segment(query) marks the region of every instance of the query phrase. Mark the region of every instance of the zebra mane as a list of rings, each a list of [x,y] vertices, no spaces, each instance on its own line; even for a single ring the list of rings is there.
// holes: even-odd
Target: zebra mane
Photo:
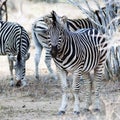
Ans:
[[[21,59],[21,54],[22,53],[18,52],[17,59],[19,62]]]
[[[56,18],[56,12],[54,11],[51,12],[53,23],[53,25],[56,26],[57,19]]]
[[[19,49],[17,57],[18,62],[19,60],[20,62],[22,58],[21,57],[21,52],[22,40],[22,27],[20,25],[20,31],[21,29],[20,33],[21,31],[20,36],[20,42]]]

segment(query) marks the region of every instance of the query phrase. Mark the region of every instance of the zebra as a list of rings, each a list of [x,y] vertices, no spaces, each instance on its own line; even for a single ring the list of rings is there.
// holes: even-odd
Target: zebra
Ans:
[[[28,53],[30,46],[30,40],[29,36],[27,32],[21,25],[17,23],[11,22],[0,21],[0,55],[8,55],[8,59],[13,63],[13,61],[15,61],[15,65],[14,66],[16,78],[17,81],[16,86],[25,86],[26,84],[25,72],[25,68],[26,60],[29,58],[30,54],[31,53]],[[13,85],[14,82],[12,78],[14,77],[12,76],[11,80],[10,85]],[[9,64],[12,65],[14,64]]]
[[[34,57],[35,63],[35,75],[36,79],[39,79],[39,71],[38,73],[40,59],[42,52],[43,48],[45,48],[45,62],[48,70],[52,77],[56,80],[57,80],[57,76],[55,75],[53,70],[51,66],[51,56],[49,47],[47,43],[48,36],[47,34],[47,30],[48,28],[45,22],[44,21],[44,16],[35,21],[32,25],[32,38],[34,43],[35,49],[35,59]],[[92,28],[93,26],[93,25],[89,19],[68,19],[67,22],[67,26],[69,30],[74,31],[75,31],[82,28],[89,28],[87,27]],[[48,15],[46,15],[50,17],[52,16]]]
[[[38,73],[39,69],[39,65],[41,54],[44,47],[46,51],[45,50],[46,54],[45,61],[47,68],[49,71],[51,75],[54,79],[58,79],[57,78],[54,73],[53,69],[51,67],[51,57],[50,53],[49,49],[50,50],[47,44],[47,32],[46,34],[47,29],[48,29],[46,24],[43,19],[43,17],[40,17],[42,18],[38,18],[40,19],[36,21],[32,24],[32,37],[35,47],[35,59],[34,57],[35,65],[35,75],[36,79],[40,80],[39,79],[39,71]],[[39,30],[41,30],[41,32],[38,32],[40,33],[34,31],[34,29]]]
[[[79,98],[80,78],[82,76],[84,76],[85,80],[85,90],[86,88],[85,97],[85,104],[83,110],[85,111],[89,111],[89,106],[91,103],[91,90],[90,85],[89,72],[94,69],[95,78],[93,83],[95,92],[95,101],[93,109],[95,112],[100,110],[100,106],[99,95],[101,79],[105,61],[106,61],[107,51],[107,45],[106,38],[97,30],[92,28],[82,29],[75,32],[70,32],[66,26],[66,23],[67,19],[65,16],[60,18],[56,13],[55,11],[52,11],[51,16],[53,17],[49,18],[48,16],[44,17],[44,22],[47,24],[48,28],[47,33],[49,37],[48,38],[48,44],[50,48],[50,53],[55,63],[57,72],[60,80],[61,81],[62,93],[62,100],[61,105],[59,109],[59,114],[65,114],[66,108],[67,108],[68,98],[68,93],[67,95],[68,90],[68,86],[66,78],[68,73],[71,72],[73,77],[72,76],[73,80],[72,87],[74,98],[74,108],[73,110],[75,114],[79,114],[80,113],[79,102]]]
[[[35,48],[35,75],[36,79],[39,79],[39,73],[38,71],[40,59],[42,52],[43,48],[45,48],[45,52],[46,52],[45,57],[45,61],[48,71],[49,69],[50,74],[54,75],[53,76],[53,78],[57,79],[57,77],[55,75],[51,66],[51,59],[50,50],[47,44],[46,45],[47,41],[48,35],[47,37],[47,32],[46,32],[48,28],[46,24],[43,19],[44,17],[45,16],[41,17],[32,24],[32,38],[34,42]],[[69,30],[74,32],[74,31],[84,28],[94,28],[98,29],[98,26],[94,23],[88,18],[84,18],[82,19],[67,19],[67,23],[66,23]],[[101,15],[99,10],[94,11],[95,15],[94,13],[96,19],[98,20],[101,25],[102,25],[102,20]],[[114,4],[112,7],[114,10],[115,11],[111,12],[112,17],[114,18],[117,13],[117,8]],[[106,7],[102,7],[104,8],[101,8],[104,16],[106,19]],[[50,17],[52,16],[48,15],[46,15]],[[104,30],[101,31],[104,33]]]

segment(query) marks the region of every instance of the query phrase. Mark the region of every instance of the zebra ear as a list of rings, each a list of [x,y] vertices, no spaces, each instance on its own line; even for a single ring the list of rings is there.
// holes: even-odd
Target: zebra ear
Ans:
[[[61,19],[61,21],[65,24],[66,23],[68,18],[66,16],[62,16]]]
[[[52,21],[48,16],[44,16],[46,17],[43,17],[44,22],[49,26],[52,25]]]
[[[66,16],[62,16],[60,19],[60,23],[64,28],[65,26],[67,21],[67,17]]]

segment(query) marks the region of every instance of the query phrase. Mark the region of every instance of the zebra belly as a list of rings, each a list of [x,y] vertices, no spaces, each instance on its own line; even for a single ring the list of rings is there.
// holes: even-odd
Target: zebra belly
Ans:
[[[81,62],[79,60],[77,57],[73,57],[70,62],[68,62],[64,60],[61,60],[62,59],[56,58],[56,59],[54,59],[54,61],[57,67],[59,67],[60,69],[63,69],[66,70],[67,72],[71,72],[71,73],[74,72],[75,70],[79,69],[80,65]],[[80,62],[80,63],[79,63]]]
[[[77,70],[81,70],[81,72],[88,72],[94,69],[98,64],[100,57],[100,52],[99,50],[95,48],[90,48],[92,49],[88,49],[87,53],[86,51],[82,52],[84,54],[76,55],[67,56],[63,59],[64,58],[55,58],[54,60],[57,66],[69,72],[73,72]]]

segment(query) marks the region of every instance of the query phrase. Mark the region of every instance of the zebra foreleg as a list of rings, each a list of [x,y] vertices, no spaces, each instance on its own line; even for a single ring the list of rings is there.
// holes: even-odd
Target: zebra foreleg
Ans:
[[[66,77],[66,73],[67,75],[66,71],[62,70],[58,70],[58,74],[61,81],[62,93],[62,99],[61,106],[60,106],[58,114],[61,115],[65,114],[66,108],[67,108],[68,96],[67,91],[68,93],[68,86]]]
[[[51,66],[51,55],[49,50],[46,50],[45,61],[46,65],[51,77],[55,80],[57,80],[58,79],[53,70]]]
[[[78,73],[74,72],[73,77],[73,82],[72,86],[74,98],[75,102],[74,100],[74,109],[73,110],[76,115],[78,115],[80,112],[80,107],[79,100],[79,96],[80,82],[80,75]]]

